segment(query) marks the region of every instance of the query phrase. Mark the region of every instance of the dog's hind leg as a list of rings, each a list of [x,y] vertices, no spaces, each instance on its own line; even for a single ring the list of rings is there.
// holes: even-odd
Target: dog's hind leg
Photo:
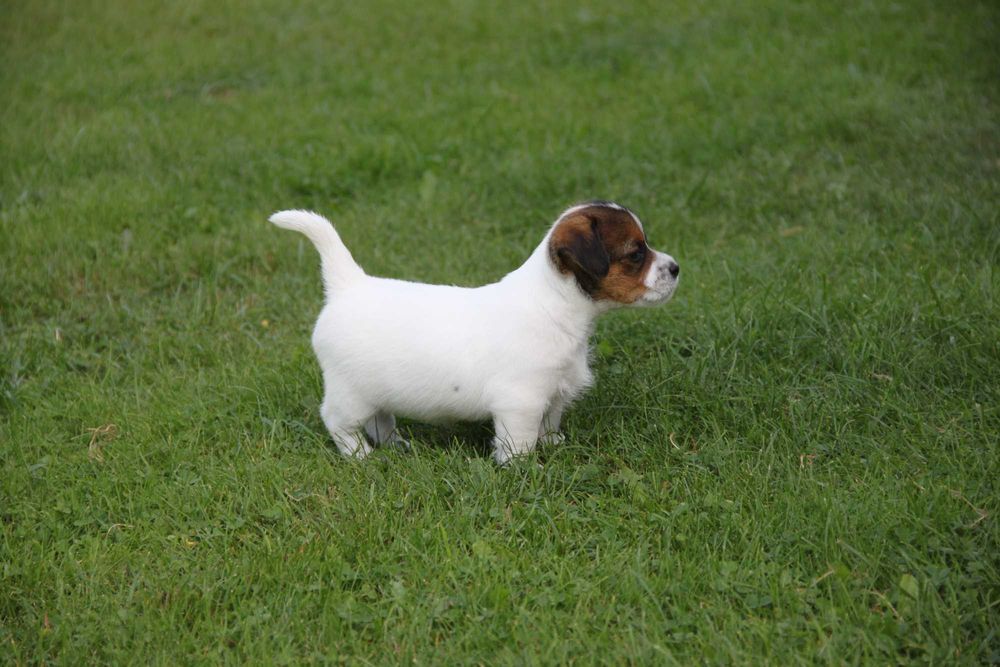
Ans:
[[[365,424],[365,431],[373,442],[379,445],[387,443],[401,446],[409,450],[409,442],[400,435],[397,429],[394,415],[380,411]]]
[[[371,452],[371,447],[365,440],[363,426],[372,416],[374,410],[366,406],[360,401],[352,397],[346,392],[332,389],[333,382],[327,381],[325,395],[320,411],[323,420],[333,440],[343,455],[364,458]]]

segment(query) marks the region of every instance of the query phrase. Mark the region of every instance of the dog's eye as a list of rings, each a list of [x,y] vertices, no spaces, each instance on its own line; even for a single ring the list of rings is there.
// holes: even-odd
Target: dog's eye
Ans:
[[[644,248],[639,248],[628,256],[629,261],[637,264],[642,263],[645,257],[646,252]]]

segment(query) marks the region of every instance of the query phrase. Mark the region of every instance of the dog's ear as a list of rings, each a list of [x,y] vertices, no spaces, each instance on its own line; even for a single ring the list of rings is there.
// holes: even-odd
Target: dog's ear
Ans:
[[[610,268],[610,259],[604,244],[599,234],[596,221],[584,216],[575,216],[559,223],[552,235],[550,243],[550,255],[558,270],[563,273],[572,272],[580,286],[588,295],[593,295],[600,286],[602,279],[606,277]]]

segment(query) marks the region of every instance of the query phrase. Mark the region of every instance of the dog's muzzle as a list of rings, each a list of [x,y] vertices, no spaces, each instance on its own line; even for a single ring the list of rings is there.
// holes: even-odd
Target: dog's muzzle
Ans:
[[[671,298],[679,281],[680,267],[673,257],[657,251],[653,264],[649,268],[645,282],[647,290],[638,301],[644,305],[658,305],[666,302]]]

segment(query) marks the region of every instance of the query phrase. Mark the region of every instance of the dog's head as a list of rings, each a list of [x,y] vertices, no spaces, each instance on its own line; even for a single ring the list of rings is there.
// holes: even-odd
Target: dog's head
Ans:
[[[574,276],[581,290],[596,302],[602,302],[608,305],[654,305],[666,302],[673,294],[679,280],[679,266],[671,256],[654,250],[648,246],[642,225],[637,216],[625,207],[610,202],[596,201],[571,207],[560,216],[550,233],[548,250],[550,258],[560,273]]]

